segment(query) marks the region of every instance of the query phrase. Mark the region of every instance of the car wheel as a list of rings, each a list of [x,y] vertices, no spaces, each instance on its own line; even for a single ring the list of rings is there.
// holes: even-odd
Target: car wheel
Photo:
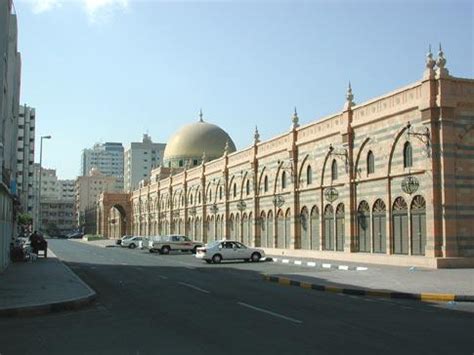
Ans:
[[[161,253],[164,254],[169,254],[170,250],[171,249],[167,246],[163,246],[161,249]]]
[[[136,248],[136,245],[133,243],[132,242],[129,246],[130,249],[132,249]]]
[[[260,261],[261,257],[262,256],[258,253],[256,252],[251,255],[251,260],[252,262],[256,262]]]
[[[192,254],[196,254],[197,252],[197,246],[196,246],[191,250]]]
[[[154,253],[156,251],[153,249],[149,249],[150,254],[151,253]]]
[[[221,261],[222,260],[222,256],[219,254],[215,254],[212,258],[212,262],[216,264],[219,264]]]
[[[206,258],[206,261],[205,259],[206,263],[211,264],[212,261],[211,260],[207,260]]]

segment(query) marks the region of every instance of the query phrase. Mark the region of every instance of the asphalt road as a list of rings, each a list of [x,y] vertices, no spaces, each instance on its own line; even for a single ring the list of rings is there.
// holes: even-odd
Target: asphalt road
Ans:
[[[65,240],[50,240],[50,248],[99,294],[97,302],[91,307],[78,311],[26,318],[0,320],[0,354],[250,354],[474,354],[474,313],[451,310],[434,305],[409,301],[396,301],[334,294],[283,286],[263,281],[260,273],[286,273],[291,266],[268,263],[232,263],[217,265],[208,265],[190,255],[165,255],[151,254],[146,251],[117,248],[101,248]]]

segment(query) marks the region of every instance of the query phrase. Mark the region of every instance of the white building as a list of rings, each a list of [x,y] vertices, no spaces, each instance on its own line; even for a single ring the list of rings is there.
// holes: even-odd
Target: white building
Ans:
[[[82,153],[81,162],[81,176],[87,176],[93,167],[96,169],[102,174],[106,176],[112,176],[123,179],[124,171],[124,149],[122,143],[108,142],[102,144],[97,143],[90,149],[84,149]]]
[[[35,109],[27,106],[27,105],[20,106],[18,124],[17,151],[17,185],[22,211],[33,215],[36,200],[34,192],[34,159],[35,137]]]
[[[142,142],[131,142],[130,147],[125,150],[124,159],[124,168],[125,172],[124,177],[124,190],[130,192],[138,188],[139,182],[144,179],[148,179],[150,176],[151,170],[161,165],[166,144],[162,143],[153,143],[151,138],[148,134],[144,134]]]
[[[20,93],[21,63],[21,57],[17,47],[17,20],[16,15],[12,13],[12,0],[0,0],[0,52],[1,56],[0,65],[0,271],[6,267],[9,261],[9,250],[11,240],[15,231],[14,210],[13,205],[17,192],[16,184],[17,156],[17,142],[18,116]]]

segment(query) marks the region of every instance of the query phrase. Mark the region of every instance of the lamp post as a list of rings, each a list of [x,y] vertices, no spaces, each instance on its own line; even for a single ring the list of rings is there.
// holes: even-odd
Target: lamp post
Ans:
[[[37,207],[38,213],[37,230],[40,231],[41,229],[41,219],[42,221],[41,212],[41,192],[42,166],[42,155],[43,139],[51,139],[51,135],[46,135],[48,136],[41,136],[40,143],[40,164],[39,180],[38,193],[38,209]]]

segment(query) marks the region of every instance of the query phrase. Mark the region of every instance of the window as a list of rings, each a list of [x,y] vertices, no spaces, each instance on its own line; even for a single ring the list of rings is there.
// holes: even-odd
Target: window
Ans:
[[[413,164],[412,149],[410,142],[406,142],[404,146],[404,152],[403,150],[404,158],[404,168],[412,167]]]
[[[308,185],[312,184],[312,171],[311,166],[308,165],[306,175],[307,175],[306,177],[307,183]]]
[[[236,195],[236,185],[234,182],[233,189],[233,196],[235,199]]]
[[[193,160],[193,164],[194,166],[198,165],[198,160],[196,159]]]
[[[338,172],[337,161],[334,159],[332,163],[331,172],[331,174],[332,180],[336,180],[338,177]]]
[[[374,155],[372,151],[369,151],[367,157],[367,173],[368,175],[374,173]]]
[[[285,189],[286,187],[286,172],[284,171],[282,172],[281,183],[282,189]]]
[[[250,184],[249,180],[247,180],[246,185],[246,195],[249,195],[250,191]]]
[[[264,192],[267,192],[268,190],[268,178],[269,177],[265,176],[264,181]]]
[[[183,167],[183,160],[179,160],[179,167]]]
[[[222,186],[220,186],[219,191],[219,199],[222,199]]]

